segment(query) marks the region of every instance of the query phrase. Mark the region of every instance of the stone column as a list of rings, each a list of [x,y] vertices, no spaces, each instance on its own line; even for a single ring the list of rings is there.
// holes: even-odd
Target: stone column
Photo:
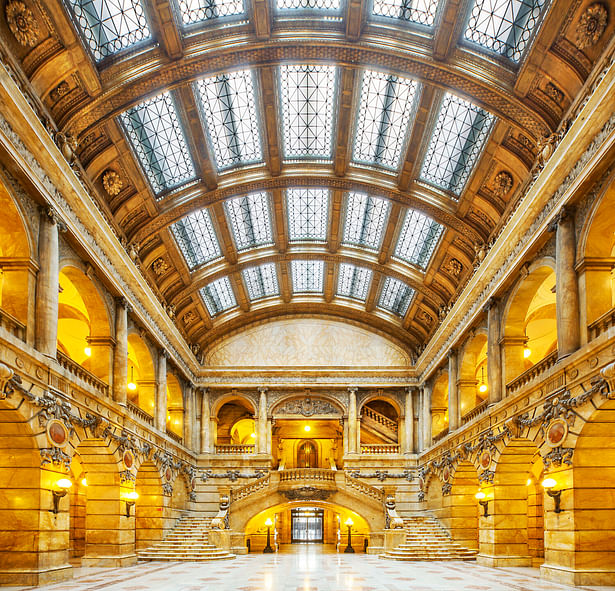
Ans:
[[[432,386],[429,382],[423,383],[422,396],[422,437],[423,435],[422,444],[422,450],[428,449],[432,443],[432,418],[431,414],[432,392]]]
[[[57,352],[58,304],[59,292],[59,258],[58,217],[56,212],[51,208],[40,208],[39,247],[38,253],[40,266],[37,279],[36,298],[35,346],[42,354],[55,359]]]
[[[410,387],[406,387],[406,392],[405,407],[404,411],[405,417],[404,425],[403,446],[402,452],[405,454],[409,454],[414,453],[414,407],[413,400],[414,388]]]
[[[155,424],[155,427],[162,432],[166,434],[167,402],[167,356],[165,350],[159,350],[157,363],[156,386]]]
[[[487,314],[488,333],[487,354],[487,374],[488,396],[489,404],[494,404],[502,399],[502,366],[500,336],[500,312],[498,303],[496,299],[490,298],[485,307]]]
[[[448,356],[448,404],[449,426],[449,433],[451,433],[459,428],[460,424],[459,394],[457,381],[458,379],[458,374],[457,353],[454,349],[450,349]]]
[[[210,411],[209,392],[208,388],[202,389],[201,412],[201,453],[212,453],[210,432],[211,427],[210,422]]]
[[[184,390],[184,411],[183,432],[184,446],[191,450],[195,450],[193,438],[195,417],[194,394],[194,387],[189,383]]]
[[[267,454],[267,395],[266,397],[267,388],[263,387],[258,389],[259,393],[258,422],[257,453]]]
[[[128,302],[123,298],[116,298],[115,346],[113,360],[113,399],[120,404],[125,406],[127,401],[128,363]]]
[[[348,390],[348,454],[358,453],[357,446],[357,414],[356,397],[357,387],[350,387]]]
[[[575,239],[574,210],[562,209],[555,222],[557,226],[556,235],[556,304],[558,355],[559,359],[568,356],[579,348],[580,340],[578,279],[575,269],[576,244]]]
[[[343,454],[345,455],[349,452],[349,448],[348,444],[349,440],[348,417],[344,417],[341,422],[342,422],[343,434]]]

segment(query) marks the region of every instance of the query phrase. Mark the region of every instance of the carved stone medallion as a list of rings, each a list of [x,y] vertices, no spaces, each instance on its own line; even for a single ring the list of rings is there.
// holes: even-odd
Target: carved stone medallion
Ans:
[[[8,26],[15,38],[21,45],[32,47],[36,45],[39,39],[39,29],[38,24],[31,10],[22,1],[16,0],[6,5],[5,13]]]
[[[102,181],[103,187],[109,196],[114,196],[118,195],[123,187],[123,182],[119,174],[115,170],[111,169],[107,169],[102,176]]]
[[[55,447],[62,448],[68,444],[69,438],[68,430],[62,421],[53,419],[48,422],[46,427],[47,437],[50,443]]]
[[[568,422],[563,418],[556,418],[550,422],[546,430],[545,443],[552,448],[557,447],[562,445],[568,433]]]

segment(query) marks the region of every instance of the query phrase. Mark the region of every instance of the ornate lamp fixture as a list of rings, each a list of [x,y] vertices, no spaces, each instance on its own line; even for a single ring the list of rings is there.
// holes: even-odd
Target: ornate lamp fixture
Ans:
[[[131,375],[130,380],[127,385],[128,390],[135,392],[137,388],[136,382],[135,384],[134,380],[134,367],[135,366],[131,365]]]
[[[481,382],[478,389],[480,393],[484,393],[487,392],[488,387],[486,383],[485,384],[484,373],[484,364],[481,368]]]
[[[347,527],[347,534],[348,538],[347,542],[347,546],[344,551],[344,553],[353,553],[355,552],[352,546],[351,533],[351,529],[353,524],[353,520],[349,517],[348,518],[345,522],[345,524]]]
[[[475,498],[478,499],[479,504],[483,507],[484,511],[483,517],[488,517],[488,502],[489,502],[486,498],[486,494],[482,491],[479,490],[475,495]]]
[[[265,522],[265,524],[267,527],[267,543],[263,551],[263,553],[273,553],[274,551],[271,545],[271,541],[270,536],[271,528],[273,525],[271,518],[267,518]]]
[[[556,480],[550,477],[544,479],[541,484],[549,496],[554,499],[554,512],[558,513],[562,512],[561,505],[560,507],[561,499],[561,490],[554,491],[553,489],[557,484]]]
[[[52,490],[53,500],[53,508],[49,511],[57,515],[59,511],[59,503],[60,499],[66,495],[68,491],[72,486],[73,483],[67,478],[60,478],[56,483],[57,488]]]
[[[130,507],[134,506],[136,501],[139,497],[138,493],[136,491],[132,491],[125,494],[124,498],[126,505],[126,517],[131,517],[130,511]]]

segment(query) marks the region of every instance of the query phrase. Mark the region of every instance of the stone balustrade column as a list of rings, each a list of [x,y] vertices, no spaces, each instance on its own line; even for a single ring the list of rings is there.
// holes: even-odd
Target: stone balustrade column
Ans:
[[[358,453],[357,444],[357,410],[356,397],[357,387],[350,387],[348,390],[348,454]]]
[[[164,433],[166,433],[167,405],[167,358],[165,350],[159,350],[158,354],[156,378],[156,394],[155,417],[155,427]]]
[[[574,217],[574,211],[566,208],[559,213],[555,221],[557,225],[556,234],[556,306],[558,357],[560,359],[569,355],[578,349],[580,344],[579,300],[578,287],[578,278],[575,269],[576,245]]]
[[[408,386],[406,389],[405,410],[404,408],[405,419],[404,423],[403,446],[402,453],[407,454],[414,453],[414,405],[413,400],[414,392],[414,388]]]
[[[195,414],[194,395],[194,387],[189,383],[184,390],[184,408],[183,435],[184,445],[189,449],[194,450],[195,448],[193,439],[194,433]]]
[[[459,428],[460,424],[460,412],[458,383],[458,365],[457,360],[458,358],[456,350],[450,349],[448,356],[448,404],[449,426],[449,433],[451,433]]]
[[[501,333],[500,320],[500,311],[498,302],[495,298],[490,298],[485,307],[487,314],[487,336],[488,340],[487,345],[487,374],[488,396],[489,404],[493,404],[501,400],[503,395],[502,385],[502,361],[500,339]]]
[[[258,425],[257,440],[257,453],[266,454],[268,446],[267,441],[267,388],[263,387],[259,389]]]
[[[116,298],[115,345],[113,359],[113,399],[120,404],[125,406],[127,401],[128,363],[128,316],[129,306],[125,298]]]
[[[201,410],[201,448],[200,450],[203,454],[212,452],[211,443],[210,409],[209,392],[208,388],[202,389]]]
[[[423,383],[422,394],[422,422],[422,450],[428,449],[432,444],[432,416],[431,412],[432,396],[432,386],[429,382]]]
[[[39,242],[38,248],[39,264],[36,292],[36,302],[35,343],[36,349],[44,355],[55,358],[57,353],[58,310],[59,304],[59,219],[56,212],[51,208],[41,208],[40,213]]]

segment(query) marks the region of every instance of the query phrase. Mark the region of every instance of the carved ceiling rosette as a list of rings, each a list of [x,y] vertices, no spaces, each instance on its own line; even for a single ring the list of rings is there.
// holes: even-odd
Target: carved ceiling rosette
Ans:
[[[38,24],[32,12],[25,3],[18,0],[6,4],[5,14],[8,26],[18,43],[27,47],[32,47],[36,45],[39,39],[40,33]]]
[[[605,6],[601,3],[594,3],[588,7],[581,16],[578,22],[575,33],[576,37],[575,44],[581,50],[594,45],[600,40],[606,28],[608,21],[608,12]]]

